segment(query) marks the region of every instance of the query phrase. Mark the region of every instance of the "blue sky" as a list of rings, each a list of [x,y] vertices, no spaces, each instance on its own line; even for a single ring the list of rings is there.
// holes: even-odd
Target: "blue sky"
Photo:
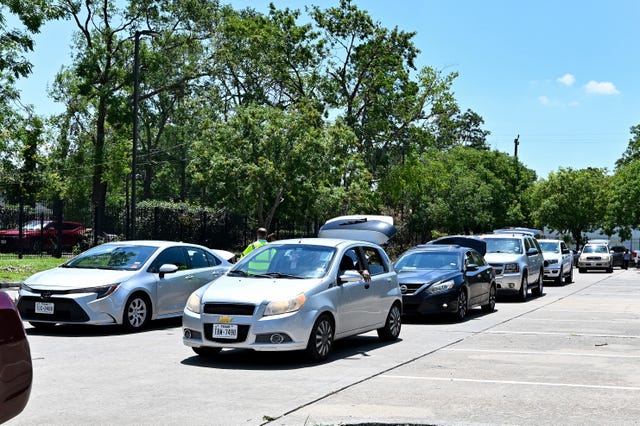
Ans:
[[[519,159],[542,178],[561,167],[579,169],[589,167],[606,167],[611,170],[628,145],[630,126],[640,124],[640,57],[637,46],[640,42],[640,0],[570,1],[460,0],[456,1],[408,0],[354,0],[356,4],[385,26],[416,32],[414,43],[421,51],[416,66],[430,66],[445,73],[459,72],[452,89],[462,110],[472,109],[484,118],[486,130],[492,131],[487,140],[492,148],[513,154],[513,139],[520,134]],[[62,109],[47,99],[47,90],[61,66],[71,62],[71,23],[57,22],[46,25],[36,40],[36,48],[32,57],[34,73],[20,84],[24,103],[34,104],[38,113],[49,114]],[[324,7],[337,5],[337,1],[290,1],[275,1],[276,6],[302,9],[310,3]],[[231,2],[236,8],[251,7],[265,11],[269,2],[256,0],[236,0]]]

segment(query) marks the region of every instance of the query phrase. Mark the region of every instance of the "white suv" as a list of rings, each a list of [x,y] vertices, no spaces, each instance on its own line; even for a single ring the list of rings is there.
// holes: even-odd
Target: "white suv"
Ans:
[[[571,253],[564,241],[551,239],[543,239],[538,241],[542,249],[544,260],[544,279],[550,280],[554,280],[555,284],[560,285],[563,281],[567,284],[573,282],[573,258]]]
[[[532,286],[532,295],[543,295],[544,260],[541,247],[531,233],[514,230],[507,232],[503,231],[479,236],[487,245],[485,260],[492,266],[495,271],[498,293],[517,293],[519,299],[524,302],[527,298],[528,290]]]
[[[608,243],[603,241],[598,241],[594,242],[589,242],[584,245],[578,260],[578,269],[580,273],[584,273],[592,269],[601,270],[605,270],[611,274],[613,271],[613,256],[610,251]]]

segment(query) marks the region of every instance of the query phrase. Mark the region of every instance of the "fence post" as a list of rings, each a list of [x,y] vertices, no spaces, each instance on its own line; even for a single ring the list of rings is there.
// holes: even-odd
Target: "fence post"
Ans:
[[[58,198],[55,202],[55,216],[57,224],[56,231],[56,242],[54,254],[54,257],[58,258],[62,258],[62,249],[63,239],[62,235],[63,227],[63,203],[62,199]]]
[[[18,258],[21,259],[23,258],[23,250],[24,228],[23,230],[24,222],[24,202],[22,197],[20,197],[19,205],[18,228]]]

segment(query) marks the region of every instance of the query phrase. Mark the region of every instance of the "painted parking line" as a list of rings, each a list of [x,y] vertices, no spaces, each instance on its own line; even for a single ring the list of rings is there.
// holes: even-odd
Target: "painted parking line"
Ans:
[[[633,391],[640,391],[640,387],[626,386],[594,385],[565,383],[539,382],[522,381],[500,380],[465,379],[461,378],[426,377],[422,376],[387,375],[380,375],[381,378],[408,380],[435,381],[448,382],[476,383],[487,384],[525,385],[530,386],[538,386],[561,387],[575,388],[598,389]]]
[[[613,334],[591,333],[567,332],[546,332],[524,331],[500,331],[488,330],[483,333],[490,334],[496,334],[529,335],[548,335],[567,336],[565,335],[584,337],[600,337],[621,338],[636,339],[640,339],[640,335],[617,335]]]
[[[577,322],[594,323],[603,324],[601,323],[620,324],[627,324],[630,322],[640,322],[640,318],[630,319],[618,319],[610,320],[588,319],[559,319],[537,318],[521,317],[517,320],[530,321],[536,321],[543,322],[551,324],[561,322],[569,322],[573,323]]]
[[[472,352],[483,353],[510,354],[525,355],[541,355],[558,356],[581,357],[619,358],[624,359],[640,359],[640,355],[631,355],[609,354],[598,354],[582,353],[560,352],[529,351],[490,350],[476,349],[450,348],[445,348],[441,351],[461,352],[474,353]]]

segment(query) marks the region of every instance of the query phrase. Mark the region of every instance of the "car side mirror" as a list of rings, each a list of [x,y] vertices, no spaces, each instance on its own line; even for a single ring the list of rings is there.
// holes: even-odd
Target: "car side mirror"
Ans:
[[[562,254],[570,254],[570,251],[567,249],[563,250],[562,249]]]
[[[338,284],[341,284],[349,282],[357,282],[363,279],[362,275],[357,271],[355,270],[345,270],[339,277]]]
[[[177,265],[171,264],[163,264],[159,269],[159,276],[160,278],[164,278],[165,274],[169,274],[174,273],[179,269]]]
[[[533,255],[538,254],[538,250],[537,249],[532,247],[527,250],[527,255]]]
[[[466,265],[466,272],[471,272],[476,271],[479,269],[479,265],[472,263]]]

